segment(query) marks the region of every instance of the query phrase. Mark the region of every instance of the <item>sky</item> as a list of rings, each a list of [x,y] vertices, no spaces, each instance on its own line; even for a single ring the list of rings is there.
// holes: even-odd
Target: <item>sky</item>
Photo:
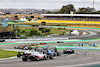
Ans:
[[[76,9],[83,7],[93,7],[93,0],[0,0],[0,8],[5,8],[3,9],[10,8],[15,8],[19,9],[24,8],[28,8],[41,9],[61,9],[63,5],[72,4],[73,4]],[[100,10],[100,0],[95,0],[95,8],[96,10]]]

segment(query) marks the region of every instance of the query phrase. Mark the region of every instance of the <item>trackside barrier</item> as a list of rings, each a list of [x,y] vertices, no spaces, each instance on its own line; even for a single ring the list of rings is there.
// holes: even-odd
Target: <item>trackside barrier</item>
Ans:
[[[78,44],[72,44],[75,46],[89,46],[89,43],[80,43]]]
[[[83,29],[73,28],[66,28],[67,29],[71,29],[76,30],[74,29],[78,30],[89,31],[87,29]],[[65,27],[53,27],[56,28],[63,28]]]
[[[63,39],[68,40],[68,38],[35,38],[33,39],[5,39],[6,43],[8,41],[30,41],[43,40],[65,40]]]
[[[97,26],[81,26],[83,25],[79,26],[80,25],[76,26],[78,25],[74,25],[69,27],[83,27],[94,28],[100,28],[100,25],[99,27]]]
[[[100,46],[100,43],[95,43],[97,44],[91,43],[92,44],[87,43],[83,43],[77,44],[78,43],[72,45],[75,46],[91,46],[96,47]]]

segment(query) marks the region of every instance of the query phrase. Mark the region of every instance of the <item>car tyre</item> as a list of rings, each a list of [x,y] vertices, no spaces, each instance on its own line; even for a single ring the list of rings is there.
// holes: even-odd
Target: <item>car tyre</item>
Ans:
[[[39,57],[36,57],[36,61],[39,61],[40,60]]]
[[[49,54],[49,59],[53,59],[53,55],[51,54]]]
[[[17,57],[20,58],[21,56],[20,52],[19,54],[18,52]]]
[[[60,56],[60,54],[61,53],[57,52],[57,56]]]
[[[23,61],[27,61],[27,56],[23,56],[22,59]]]
[[[65,54],[65,51],[63,51],[63,54]]]

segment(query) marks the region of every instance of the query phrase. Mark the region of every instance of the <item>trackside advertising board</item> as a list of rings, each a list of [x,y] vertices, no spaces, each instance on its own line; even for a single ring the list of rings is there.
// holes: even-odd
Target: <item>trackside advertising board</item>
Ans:
[[[2,19],[2,27],[7,27],[8,25],[8,19],[4,19],[3,21]]]
[[[73,46],[92,46],[97,47],[95,46],[100,46],[100,43],[83,43],[79,44],[75,43],[77,44],[73,44]]]

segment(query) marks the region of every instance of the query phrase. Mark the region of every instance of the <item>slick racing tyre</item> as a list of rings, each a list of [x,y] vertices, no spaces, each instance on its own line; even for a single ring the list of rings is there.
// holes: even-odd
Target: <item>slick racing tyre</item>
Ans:
[[[49,59],[53,59],[53,55],[51,54],[49,54]]]
[[[21,56],[20,52],[19,54],[18,52],[17,57],[20,58]]]
[[[45,55],[43,59],[46,60],[47,58]]]
[[[65,51],[63,51],[63,54],[65,54]]]
[[[61,53],[57,52],[57,56],[60,56],[60,54]]]
[[[23,61],[27,61],[27,56],[23,56],[22,59]]]
[[[74,54],[74,51],[72,51],[72,54]]]
[[[39,61],[40,60],[39,57],[36,57],[36,61]]]

